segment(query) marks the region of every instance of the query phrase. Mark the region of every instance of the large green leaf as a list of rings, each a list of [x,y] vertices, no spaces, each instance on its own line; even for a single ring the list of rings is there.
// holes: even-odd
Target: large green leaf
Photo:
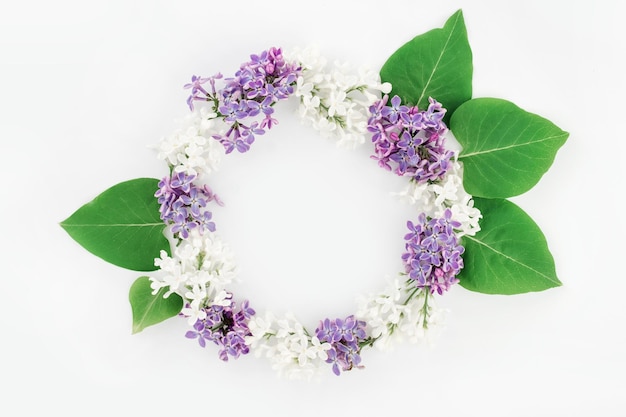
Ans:
[[[80,208],[67,219],[60,224],[72,238],[90,252],[115,265],[132,270],[143,271],[155,270],[154,259],[158,257],[162,249],[169,253],[169,243],[163,233],[165,225],[160,218],[158,201],[153,195],[158,188],[158,180],[149,178],[140,178],[120,183],[108,189],[91,201]]]
[[[151,281],[148,277],[142,276],[137,279],[130,288],[129,299],[131,306],[133,318],[133,334],[137,333],[150,326],[161,322],[177,315],[181,310],[183,306],[183,299],[178,294],[172,293],[166,299],[163,296],[167,290],[163,287],[154,295],[152,295]]]
[[[474,198],[475,206],[482,210],[481,231],[474,236],[466,236],[462,237],[465,250],[463,257],[465,266],[459,276],[461,286],[473,291],[490,294],[516,294],[544,290],[562,285],[556,275],[554,261],[542,232],[535,222],[520,208],[508,200]]]
[[[472,94],[472,75],[473,71],[472,54],[468,39],[462,11],[459,10],[448,19],[443,28],[434,29],[415,37],[392,54],[380,70],[381,80],[392,83],[392,90],[391,95],[399,95],[404,103],[415,105],[424,110],[428,105],[430,96],[440,102],[448,110],[446,121],[459,105],[471,98]]]
[[[568,134],[548,120],[537,115],[525,111],[509,101],[493,98],[481,98],[468,101],[458,108],[452,116],[450,126],[453,133],[463,148],[459,156],[464,166],[464,186],[467,192],[475,196],[494,198],[506,198],[524,193],[534,186],[553,163],[557,151],[566,141]]]

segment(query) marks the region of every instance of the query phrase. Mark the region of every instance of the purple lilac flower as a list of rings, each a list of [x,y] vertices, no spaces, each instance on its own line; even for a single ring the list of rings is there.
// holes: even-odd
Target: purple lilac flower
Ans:
[[[215,80],[221,78],[221,74],[212,77],[204,78],[194,75],[191,82],[183,87],[192,90],[187,102],[192,110],[194,101],[207,101],[212,102],[213,108],[229,127],[225,134],[212,136],[225,147],[226,153],[234,151],[243,152],[248,151],[256,136],[262,135],[279,122],[272,117],[273,107],[278,101],[288,98],[294,91],[294,86],[301,69],[296,63],[286,63],[281,49],[273,47],[258,54],[252,54],[249,61],[242,64],[233,77],[224,79],[225,84],[222,89],[216,91]],[[207,82],[211,82],[211,90],[207,91],[202,85]],[[254,119],[262,116],[261,120]]]
[[[192,77],[192,82],[184,85],[183,88],[187,89],[191,89],[191,95],[187,98],[187,103],[191,110],[194,110],[194,101],[212,101],[215,107],[217,103],[216,97],[217,93],[215,87],[215,80],[222,78],[222,74],[218,73],[216,75],[206,78],[194,75]],[[209,81],[211,88],[211,92],[207,91],[202,85]]]
[[[206,345],[206,340],[211,340],[211,333],[210,329],[207,329],[205,323],[201,320],[197,320],[193,326],[193,330],[186,331],[185,337],[192,339],[198,339],[199,345],[204,348]]]
[[[206,95],[210,94],[202,87],[202,84],[207,83],[205,82],[210,81],[210,78],[204,78],[194,75],[193,74],[191,83],[185,84],[184,87],[185,89],[189,89],[190,87],[192,95],[195,94],[200,93]]]
[[[215,231],[215,223],[211,221],[212,213],[205,208],[209,202],[215,200],[219,205],[223,204],[207,185],[200,187],[192,182],[196,179],[196,175],[188,175],[184,172],[175,173],[170,177],[165,177],[158,183],[159,189],[154,193],[160,206],[160,217],[166,224],[171,226],[172,233],[186,239],[191,231],[196,229],[202,233],[207,230],[211,232]]]
[[[388,170],[394,170],[397,175],[409,176],[419,183],[441,179],[445,174],[449,166],[449,161],[455,153],[444,148],[444,136],[447,131],[447,127],[443,121],[446,110],[438,102],[430,97],[428,109],[421,111],[415,106],[411,107],[401,104],[400,96],[394,96],[388,105],[388,96],[385,96],[370,107],[370,116],[368,120],[368,129],[372,134],[372,139],[375,149],[372,158],[378,161],[378,165]]]
[[[198,319],[193,326],[193,330],[186,331],[185,337],[192,339],[197,339],[201,347],[205,347],[207,341],[213,342],[220,347],[218,354],[219,358],[224,361],[228,361],[230,357],[237,358],[242,355],[249,353],[249,347],[245,341],[245,337],[251,335],[248,325],[250,319],[256,312],[251,308],[247,300],[241,303],[238,309],[232,298],[232,294],[229,294],[231,299],[230,305],[225,306],[215,305],[205,308],[206,318],[202,320]]]
[[[365,341],[367,337],[365,330],[366,322],[358,320],[352,315],[343,320],[338,318],[332,321],[327,318],[321,321],[316,331],[316,336],[320,341],[329,343],[331,347],[327,352],[328,356],[326,362],[332,364],[332,371],[339,376],[341,371],[349,371],[355,367],[360,368],[361,366],[360,350],[361,342]]]
[[[428,288],[431,293],[437,292],[441,294],[459,281],[456,277],[463,267],[463,260],[461,256],[464,252],[464,247],[459,244],[454,229],[462,225],[458,222],[451,219],[452,213],[448,208],[442,218],[428,218],[424,213],[420,214],[417,223],[407,222],[409,232],[404,236],[406,251],[402,256],[406,271],[410,279],[414,280],[418,288]]]

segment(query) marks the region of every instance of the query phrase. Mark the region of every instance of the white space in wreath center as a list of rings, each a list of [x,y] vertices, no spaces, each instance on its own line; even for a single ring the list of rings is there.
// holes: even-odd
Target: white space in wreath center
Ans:
[[[404,269],[401,262],[407,220],[416,219],[419,213],[392,194],[405,188],[409,181],[379,167],[371,157],[373,149],[369,135],[357,149],[345,149],[337,146],[335,140],[324,138],[311,127],[303,125],[295,112],[296,100],[278,103],[276,108],[279,124],[263,136],[258,136],[250,151],[240,154],[235,151],[224,158],[218,171],[211,175],[210,185],[226,204],[213,210],[218,232],[234,252],[236,263],[240,266],[239,282],[231,288],[238,299],[248,299],[258,312],[271,311],[277,315],[292,311],[305,326],[315,328],[319,320],[328,317],[344,317],[357,311],[356,297],[384,289],[386,276],[394,277]]]

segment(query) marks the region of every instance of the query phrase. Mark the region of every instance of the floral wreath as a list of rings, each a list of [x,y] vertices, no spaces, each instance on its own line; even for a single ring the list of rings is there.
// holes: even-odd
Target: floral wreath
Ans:
[[[269,358],[280,373],[292,377],[310,377],[326,367],[336,374],[362,367],[362,350],[375,346],[384,350],[402,338],[416,343],[427,338],[442,316],[433,301],[457,283],[469,290],[490,294],[516,294],[547,289],[562,285],[556,276],[554,261],[541,230],[525,212],[506,198],[529,191],[547,170],[569,135],[546,119],[523,110],[507,100],[492,98],[472,98],[472,55],[461,10],[456,11],[442,27],[415,37],[390,56],[379,72],[363,70],[355,72],[345,64],[330,65],[312,49],[288,52],[273,47],[252,56],[229,78],[219,73],[209,77],[193,76],[188,85],[190,114],[183,120],[180,128],[155,146],[158,158],[166,162],[170,171],[163,179],[139,178],[117,184],[77,210],[60,225],[84,248],[114,265],[151,274],[137,279],[130,289],[134,333],[175,316],[185,317],[191,329],[184,335],[205,347],[209,341],[218,346],[218,357],[225,361],[251,352]],[[258,314],[247,300],[237,301],[228,288],[237,276],[237,267],[230,249],[218,236],[210,207],[224,204],[209,186],[212,174],[226,154],[249,151],[256,139],[277,126],[278,102],[297,99],[300,119],[344,147],[354,148],[368,142],[373,146],[372,159],[385,170],[408,179],[406,189],[396,194],[416,208],[416,217],[407,221],[404,253],[399,256],[401,272],[378,293],[363,297],[355,313],[345,318],[322,318],[314,329],[298,322],[294,315]],[[446,147],[453,136],[461,147],[459,152]]]

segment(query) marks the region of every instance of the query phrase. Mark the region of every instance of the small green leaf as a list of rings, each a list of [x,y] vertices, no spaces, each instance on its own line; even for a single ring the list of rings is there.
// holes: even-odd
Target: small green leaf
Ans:
[[[443,28],[431,30],[414,38],[394,52],[382,67],[380,73],[383,82],[389,82],[393,85],[391,95],[398,95],[404,103],[416,105],[421,109],[426,109],[429,103],[429,97],[436,99],[447,109],[446,121],[459,105],[471,98],[472,94],[472,75],[473,71],[472,54],[468,39],[462,11],[459,10],[448,19]]]
[[[162,298],[167,289],[162,288],[153,296],[150,279],[146,276],[142,276],[136,280],[130,288],[129,299],[131,305],[133,318],[133,334],[137,333],[148,327],[159,323],[165,320],[175,316],[180,312],[183,306],[183,299],[178,294],[172,293],[166,298]]]
[[[164,222],[160,219],[159,206],[154,194],[158,187],[158,180],[149,178],[140,178],[120,183],[110,188],[82,207],[60,224],[70,236],[91,253],[115,265],[132,270],[143,271],[155,270],[154,259],[158,257],[161,250],[169,251],[169,242],[163,233],[165,226]]]
[[[562,285],[556,275],[554,261],[542,232],[535,222],[520,208],[508,200],[474,198],[475,206],[482,210],[481,231],[474,236],[466,236],[462,238],[465,251],[463,258],[465,266],[459,275],[460,285],[469,290],[489,294],[516,294],[537,291],[541,291]]]
[[[490,198],[506,198],[524,193],[533,187],[553,163],[557,151],[565,142],[569,134],[559,128],[551,122],[537,115],[525,111],[509,101],[493,98],[481,98],[468,101],[458,108],[452,116],[450,126],[453,133],[463,148],[459,156],[464,166],[464,187],[471,195]]]

